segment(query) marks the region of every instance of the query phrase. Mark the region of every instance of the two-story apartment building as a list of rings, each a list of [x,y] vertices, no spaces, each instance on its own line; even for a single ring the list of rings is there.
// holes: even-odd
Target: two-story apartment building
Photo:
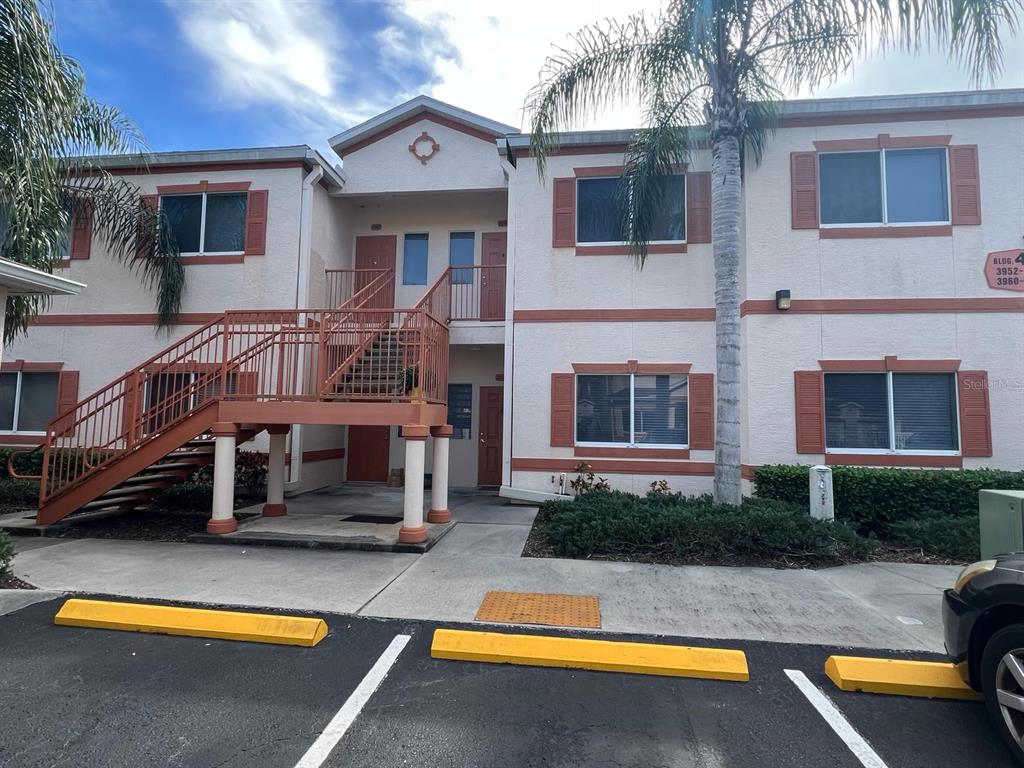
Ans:
[[[128,159],[109,158],[106,167],[135,177],[145,203],[166,211],[186,261],[187,289],[179,327],[158,333],[150,294],[104,254],[84,222],[73,231],[66,275],[91,286],[83,295],[61,299],[4,353],[2,443],[38,444],[46,435],[19,427],[21,409],[53,417],[76,410],[50,431],[50,447],[100,451],[96,469],[66,461],[50,475],[54,519],[84,505],[132,504],[144,494],[110,469],[138,447],[137,465],[202,449],[200,436],[252,439],[273,455],[288,456],[287,488],[295,492],[344,481],[381,481],[405,464],[416,486],[425,464],[457,486],[502,486],[504,494],[527,499],[554,492],[581,459],[617,487],[640,491],[657,478],[684,492],[710,491],[714,448],[715,338],[709,152],[697,148],[687,167],[665,181],[669,193],[647,264],[637,270],[616,232],[615,186],[630,132],[565,133],[540,175],[526,136],[505,125],[422,96],[330,139],[344,166],[336,167],[308,147],[156,154],[144,170]],[[993,91],[787,102],[762,163],[746,166],[743,207],[743,459],[745,466],[784,462],[935,467],[1020,467],[1024,460],[1024,228],[1024,91]],[[217,415],[188,421],[215,400]],[[430,455],[433,444],[450,457],[446,465]],[[283,499],[273,500],[268,513],[284,511]]]

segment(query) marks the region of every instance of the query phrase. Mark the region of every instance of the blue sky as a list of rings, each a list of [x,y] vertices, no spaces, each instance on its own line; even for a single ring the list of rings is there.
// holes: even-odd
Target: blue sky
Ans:
[[[553,45],[566,45],[570,34],[587,23],[624,14],[622,0],[521,0],[514,6],[465,0],[52,0],[60,48],[83,63],[91,96],[117,106],[139,125],[154,150],[217,148],[307,143],[326,151],[326,138],[417,94],[425,93],[513,125],[522,125],[522,103]],[[845,76],[818,94],[838,96],[963,89],[969,86],[968,78],[941,53],[918,56],[865,57]],[[1024,87],[1024,39],[1006,39],[1007,69],[996,87]],[[625,127],[637,124],[639,111],[633,104],[607,111],[582,127]],[[657,10],[659,0],[633,0],[629,10]]]

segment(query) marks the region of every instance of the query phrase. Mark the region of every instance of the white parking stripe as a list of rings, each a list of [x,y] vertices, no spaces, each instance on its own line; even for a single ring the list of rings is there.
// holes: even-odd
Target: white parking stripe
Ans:
[[[784,670],[786,674],[804,695],[837,735],[843,740],[854,755],[865,768],[887,768],[886,764],[873,749],[870,745],[853,727],[827,696],[818,689],[800,670]]]
[[[397,635],[388,646],[316,740],[298,762],[294,768],[319,768],[333,749],[343,737],[370,698],[383,681],[400,654],[411,638],[409,635]]]

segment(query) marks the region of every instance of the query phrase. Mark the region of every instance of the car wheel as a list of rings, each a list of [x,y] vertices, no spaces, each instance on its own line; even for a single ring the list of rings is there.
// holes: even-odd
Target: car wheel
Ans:
[[[987,706],[998,729],[1019,763],[1024,764],[1024,624],[1017,624],[1003,629],[993,635],[984,648],[980,665],[982,687]]]

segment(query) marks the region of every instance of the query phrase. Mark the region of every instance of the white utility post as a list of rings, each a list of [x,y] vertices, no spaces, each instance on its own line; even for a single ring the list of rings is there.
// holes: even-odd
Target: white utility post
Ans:
[[[431,506],[427,516],[427,522],[434,524],[448,523],[452,518],[448,506],[449,464],[449,443],[453,430],[452,425],[442,425],[429,428],[433,439],[433,453]]]
[[[211,431],[215,439],[214,474],[212,509],[211,519],[207,522],[207,532],[214,534],[221,534],[233,532],[237,529],[237,523],[233,515],[235,476],[235,456],[237,429],[234,423],[218,422],[213,425]]]
[[[810,515],[815,519],[830,521],[834,519],[834,507],[832,471],[828,466],[816,465],[810,468],[809,481]]]
[[[263,517],[283,516],[287,514],[287,508],[284,502],[285,458],[286,440],[290,425],[272,425],[267,428],[269,436],[269,448],[267,482],[267,499],[262,511]]]
[[[401,428],[406,450],[405,463],[404,514],[403,524],[399,531],[399,543],[424,543],[427,539],[427,532],[423,519],[425,454],[425,443],[430,431],[426,425],[408,424]]]

